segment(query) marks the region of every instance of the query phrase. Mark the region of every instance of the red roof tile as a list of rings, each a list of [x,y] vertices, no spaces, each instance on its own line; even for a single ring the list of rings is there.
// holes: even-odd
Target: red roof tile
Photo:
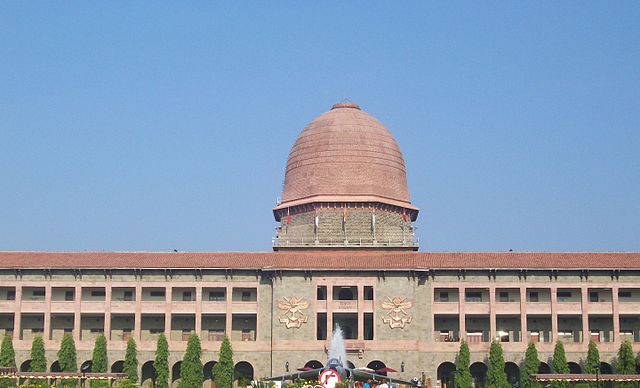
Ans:
[[[534,252],[398,252],[344,251],[305,251],[293,252],[82,252],[0,252],[0,268],[97,268],[101,269],[130,268],[197,268],[264,269],[393,270],[422,269],[621,269],[640,269],[640,252],[617,253],[601,252],[538,253]]]

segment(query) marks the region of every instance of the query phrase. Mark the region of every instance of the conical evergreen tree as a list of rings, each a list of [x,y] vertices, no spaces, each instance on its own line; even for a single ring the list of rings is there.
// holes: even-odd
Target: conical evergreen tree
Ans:
[[[61,342],[61,346],[58,352],[58,361],[60,368],[62,372],[77,372],[78,368],[77,363],[77,354],[74,340],[72,334],[65,334]],[[66,379],[61,382],[61,387],[75,387],[77,382],[75,379]]]
[[[489,368],[487,374],[487,386],[495,388],[511,388],[511,386],[507,380],[507,376],[505,372],[505,363],[501,344],[497,341],[493,341],[490,348],[489,361]]]
[[[37,336],[33,339],[30,355],[31,362],[30,363],[30,372],[46,372],[47,366],[44,343],[42,336]],[[33,379],[29,381],[29,386],[36,387],[47,387],[47,383],[46,380],[40,379]]]
[[[538,373],[540,364],[536,347],[534,342],[530,342],[526,350],[524,364],[522,370],[522,386],[525,388],[536,388],[540,386],[540,384],[529,379],[530,375]]]
[[[632,348],[630,341],[626,340],[621,344],[617,356],[616,369],[618,374],[636,374],[636,360]],[[635,387],[635,383],[631,382],[617,382],[615,387],[628,388]]]
[[[133,338],[129,338],[127,345],[124,364],[123,371],[128,375],[127,379],[131,384],[136,384],[138,380],[138,370],[137,348],[135,340]]]
[[[104,335],[99,335],[96,339],[92,359],[91,372],[96,373],[103,373],[108,371],[107,347],[107,343],[106,339]],[[109,383],[105,380],[90,380],[90,388],[109,388]]]
[[[219,360],[215,365],[213,371],[215,384],[216,388],[232,388],[232,384],[234,371],[233,352],[231,345],[227,336],[225,335],[220,347]]]
[[[169,388],[169,368],[168,359],[169,355],[168,342],[163,332],[159,337],[157,343],[157,347],[155,355],[154,367],[156,375],[156,381],[155,388]]]
[[[569,369],[568,364],[566,358],[564,347],[561,341],[557,341],[555,347],[553,357],[553,365],[554,373],[569,373]],[[554,388],[564,388],[568,387],[568,382],[555,381],[550,384]]]
[[[188,340],[187,348],[180,368],[180,382],[178,388],[189,388],[202,386],[204,378],[203,373],[203,366],[201,360],[201,344],[197,334],[191,334]]]
[[[584,373],[589,374],[596,374],[596,366],[600,367],[600,361],[599,352],[596,344],[594,341],[590,341],[588,347],[588,353],[584,365]]]
[[[12,341],[12,336],[5,334],[0,347],[0,367],[11,368],[16,368],[15,353]],[[15,387],[15,380],[8,378],[0,379],[0,387]]]
[[[460,346],[459,352],[456,358],[456,367],[454,385],[455,388],[472,388],[473,384],[472,381],[472,377],[470,371],[470,353],[468,345],[464,340],[462,340]]]

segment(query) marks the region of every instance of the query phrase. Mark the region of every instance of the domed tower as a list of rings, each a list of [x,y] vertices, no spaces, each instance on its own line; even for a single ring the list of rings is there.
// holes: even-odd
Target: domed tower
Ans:
[[[279,224],[273,243],[273,250],[312,249],[357,249],[418,250],[412,223],[417,218],[419,209],[411,204],[407,184],[405,164],[400,148],[391,134],[379,121],[360,109],[359,105],[349,102],[334,104],[331,110],[314,119],[299,135],[290,152],[286,167],[282,199],[272,211]]]

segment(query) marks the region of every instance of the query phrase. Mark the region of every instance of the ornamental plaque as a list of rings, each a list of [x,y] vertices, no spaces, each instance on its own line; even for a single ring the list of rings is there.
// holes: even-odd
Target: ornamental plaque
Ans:
[[[299,328],[308,321],[308,316],[306,312],[310,304],[302,298],[294,297],[289,298],[285,297],[280,301],[278,301],[278,308],[283,310],[283,315],[279,316],[279,322],[285,324],[286,328]]]
[[[391,329],[399,328],[403,329],[406,325],[411,323],[413,317],[409,314],[408,310],[412,308],[412,303],[405,298],[397,297],[392,298],[387,297],[382,306],[383,309],[387,310],[387,314],[381,318],[385,324],[388,324]]]

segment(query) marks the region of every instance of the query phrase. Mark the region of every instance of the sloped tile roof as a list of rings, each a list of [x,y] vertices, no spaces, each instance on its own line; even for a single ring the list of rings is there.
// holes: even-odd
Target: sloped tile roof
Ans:
[[[204,268],[239,269],[315,269],[338,270],[393,270],[428,269],[640,269],[640,252],[573,252],[557,253],[535,252],[386,252],[352,251],[244,252],[22,252],[0,251],[0,268],[90,268],[105,269],[128,268]]]

